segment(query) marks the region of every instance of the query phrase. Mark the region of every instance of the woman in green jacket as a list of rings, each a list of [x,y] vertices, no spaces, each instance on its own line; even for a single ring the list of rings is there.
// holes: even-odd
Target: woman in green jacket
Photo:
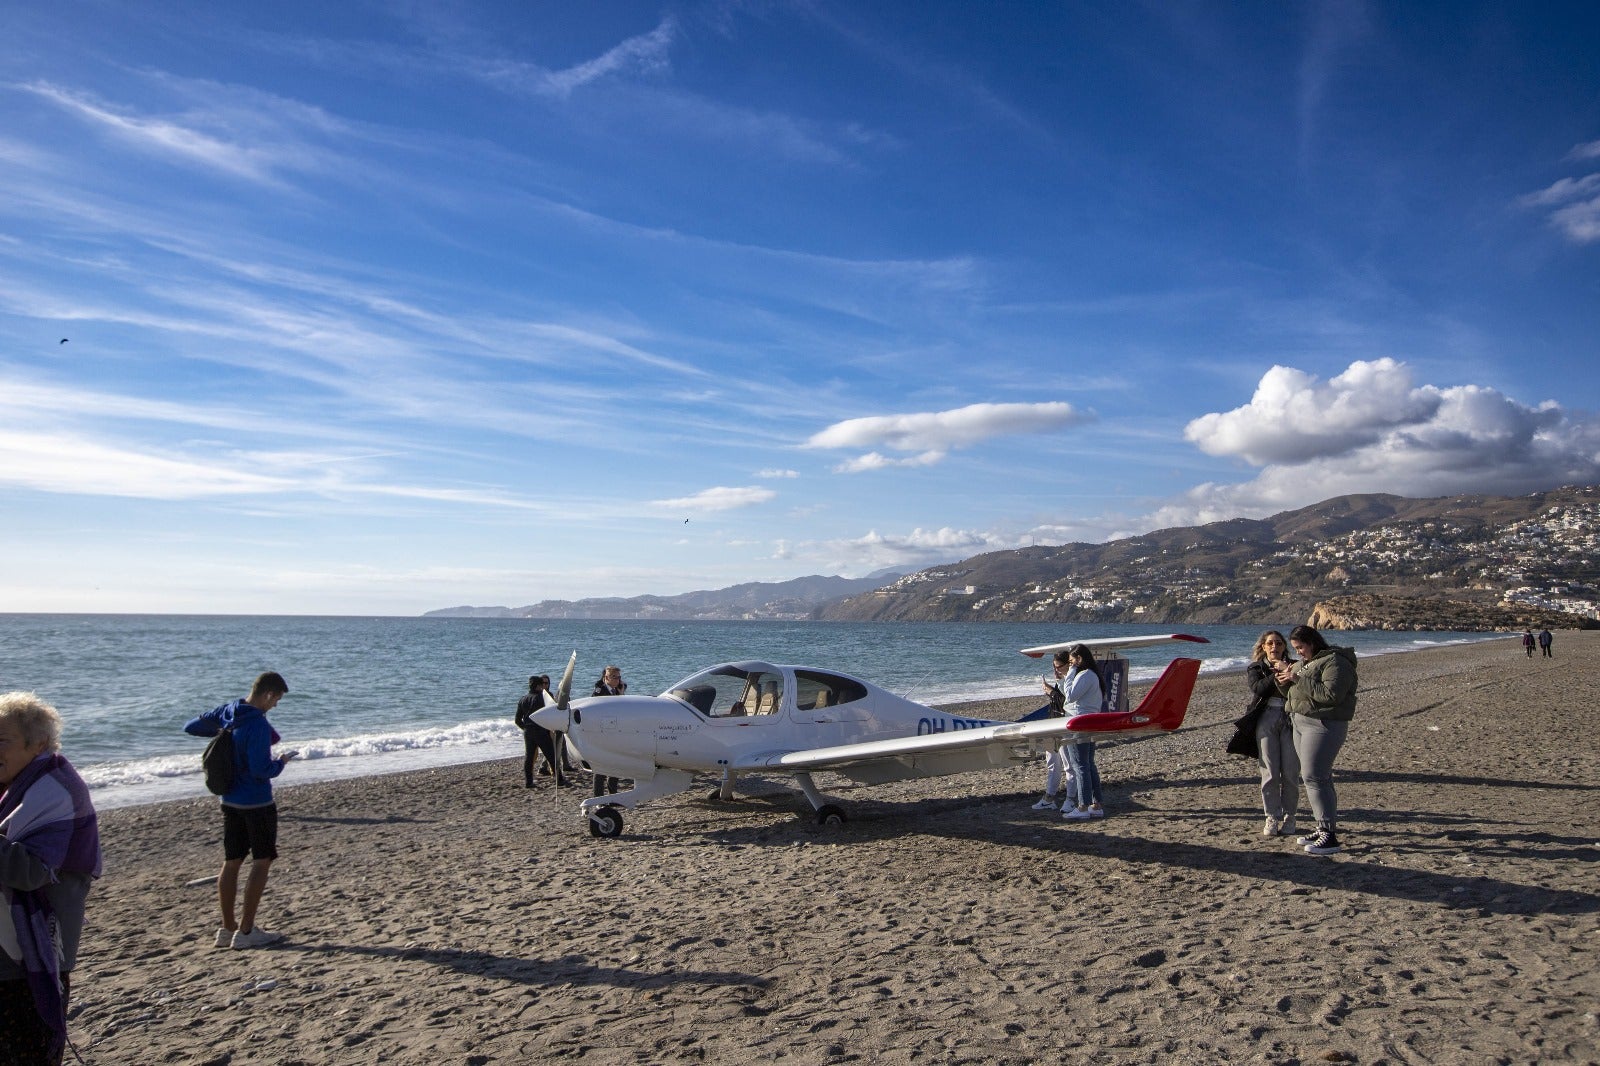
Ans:
[[[1330,646],[1317,630],[1303,624],[1292,629],[1289,641],[1300,661],[1281,667],[1276,673],[1285,693],[1285,706],[1293,727],[1295,749],[1299,759],[1302,781],[1318,829],[1296,840],[1310,854],[1334,854],[1342,850],[1337,835],[1337,799],[1332,777],[1333,763],[1346,738],[1356,703],[1357,675],[1354,649]]]

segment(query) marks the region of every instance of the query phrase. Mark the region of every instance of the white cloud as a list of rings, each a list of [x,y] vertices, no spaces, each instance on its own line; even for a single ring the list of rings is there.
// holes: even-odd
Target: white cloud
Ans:
[[[854,472],[898,466],[924,466],[939,462],[951,449],[968,446],[999,436],[1046,432],[1082,423],[1093,418],[1064,402],[1030,403],[1001,404],[981,403],[947,411],[864,417],[842,421],[817,432],[804,443],[806,448],[827,449],[870,447],[878,444],[896,451],[918,453],[898,460],[873,451],[836,466],[840,472]]]
[[[797,471],[790,469],[768,468],[757,472],[756,476],[765,479],[788,479],[800,477]]]
[[[1232,485],[1208,483],[1196,487],[1144,519],[1145,529],[1242,517],[1261,517],[1343,494],[1385,492],[1418,498],[1471,492],[1518,494],[1600,480],[1600,419],[1589,413],[1563,410],[1554,400],[1531,407],[1494,389],[1477,385],[1413,387],[1405,366],[1388,359],[1356,364],[1325,385],[1301,371],[1275,366],[1263,378],[1250,404],[1227,413],[1207,415],[1191,422],[1185,434],[1210,454],[1238,456],[1262,469],[1251,481]]]
[[[797,542],[779,541],[774,554],[776,558],[786,560],[811,560],[830,572],[848,572],[852,570],[870,570],[888,566],[912,566],[918,568],[961,559],[984,552],[1016,547],[1027,542],[990,532],[943,528],[929,530],[918,527],[905,534],[882,534],[874,530],[858,538]]]
[[[1357,362],[1324,385],[1303,371],[1275,365],[1263,376],[1249,404],[1229,412],[1208,414],[1189,422],[1184,436],[1209,455],[1237,455],[1258,466],[1270,462],[1292,462],[1343,452],[1372,443],[1394,427],[1414,424],[1430,415],[1439,405],[1437,390],[1411,388],[1410,372],[1400,362],[1388,358]]]
[[[1548,217],[1552,224],[1569,239],[1577,243],[1588,243],[1600,239],[1600,171],[1575,178],[1563,178],[1544,189],[1521,197],[1518,202],[1527,208],[1553,208]],[[1575,147],[1569,155],[1569,159],[1587,159],[1600,157],[1600,141]]]
[[[193,123],[187,124],[170,118],[137,116],[118,112],[81,94],[58,88],[46,83],[36,83],[23,88],[110,133],[127,143],[154,154],[180,158],[249,181],[271,185],[279,184],[273,170],[286,166],[305,167],[310,161],[303,148],[265,147],[262,143],[246,144],[206,132]],[[209,121],[222,124],[221,114],[212,114]]]
[[[718,486],[703,490],[691,496],[652,501],[652,506],[670,510],[706,512],[725,511],[764,503],[776,497],[776,493],[772,490],[757,486],[743,487],[730,487]]]

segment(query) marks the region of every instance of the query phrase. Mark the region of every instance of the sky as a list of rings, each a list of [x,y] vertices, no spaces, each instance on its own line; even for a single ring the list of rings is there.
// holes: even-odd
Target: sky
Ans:
[[[1017,546],[1101,541],[1169,526],[1272,514],[1347,493],[1521,494],[1600,478],[1600,6],[1585,2],[912,2],[318,2],[0,0],[0,611],[409,615],[439,607],[681,592],[802,576],[914,569]]]

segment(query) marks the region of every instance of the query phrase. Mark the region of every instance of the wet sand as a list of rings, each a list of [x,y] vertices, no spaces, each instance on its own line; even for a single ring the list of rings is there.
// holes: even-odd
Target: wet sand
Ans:
[[[256,952],[213,948],[216,908],[210,877],[220,863],[220,819],[210,799],[115,810],[102,815],[107,873],[92,894],[72,1005],[71,1035],[88,1063],[684,1063],[1499,1063],[1600,1061],[1600,709],[1600,633],[1564,633],[1552,660],[1528,659],[1511,640],[1363,660],[1358,714],[1337,769],[1344,854],[1312,858],[1283,838],[1263,838],[1254,765],[1222,752],[1245,697],[1242,675],[1203,680],[1180,732],[1100,749],[1108,819],[1076,824],[1030,808],[1043,778],[1036,766],[864,789],[823,774],[818,785],[847,801],[850,824],[824,830],[781,776],[742,778],[753,794],[723,805],[704,799],[713,784],[632,811],[622,840],[591,839],[574,812],[586,788],[523,790],[518,762],[499,762],[279,789],[281,850],[260,916],[285,942]],[[1024,701],[961,705],[968,714],[1015,718]]]

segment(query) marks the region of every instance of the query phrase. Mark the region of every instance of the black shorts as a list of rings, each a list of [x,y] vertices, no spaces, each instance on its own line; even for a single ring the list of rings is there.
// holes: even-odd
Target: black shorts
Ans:
[[[277,855],[277,810],[275,804],[262,807],[240,808],[223,805],[225,861],[242,860],[248,855],[255,859],[275,859]]]

